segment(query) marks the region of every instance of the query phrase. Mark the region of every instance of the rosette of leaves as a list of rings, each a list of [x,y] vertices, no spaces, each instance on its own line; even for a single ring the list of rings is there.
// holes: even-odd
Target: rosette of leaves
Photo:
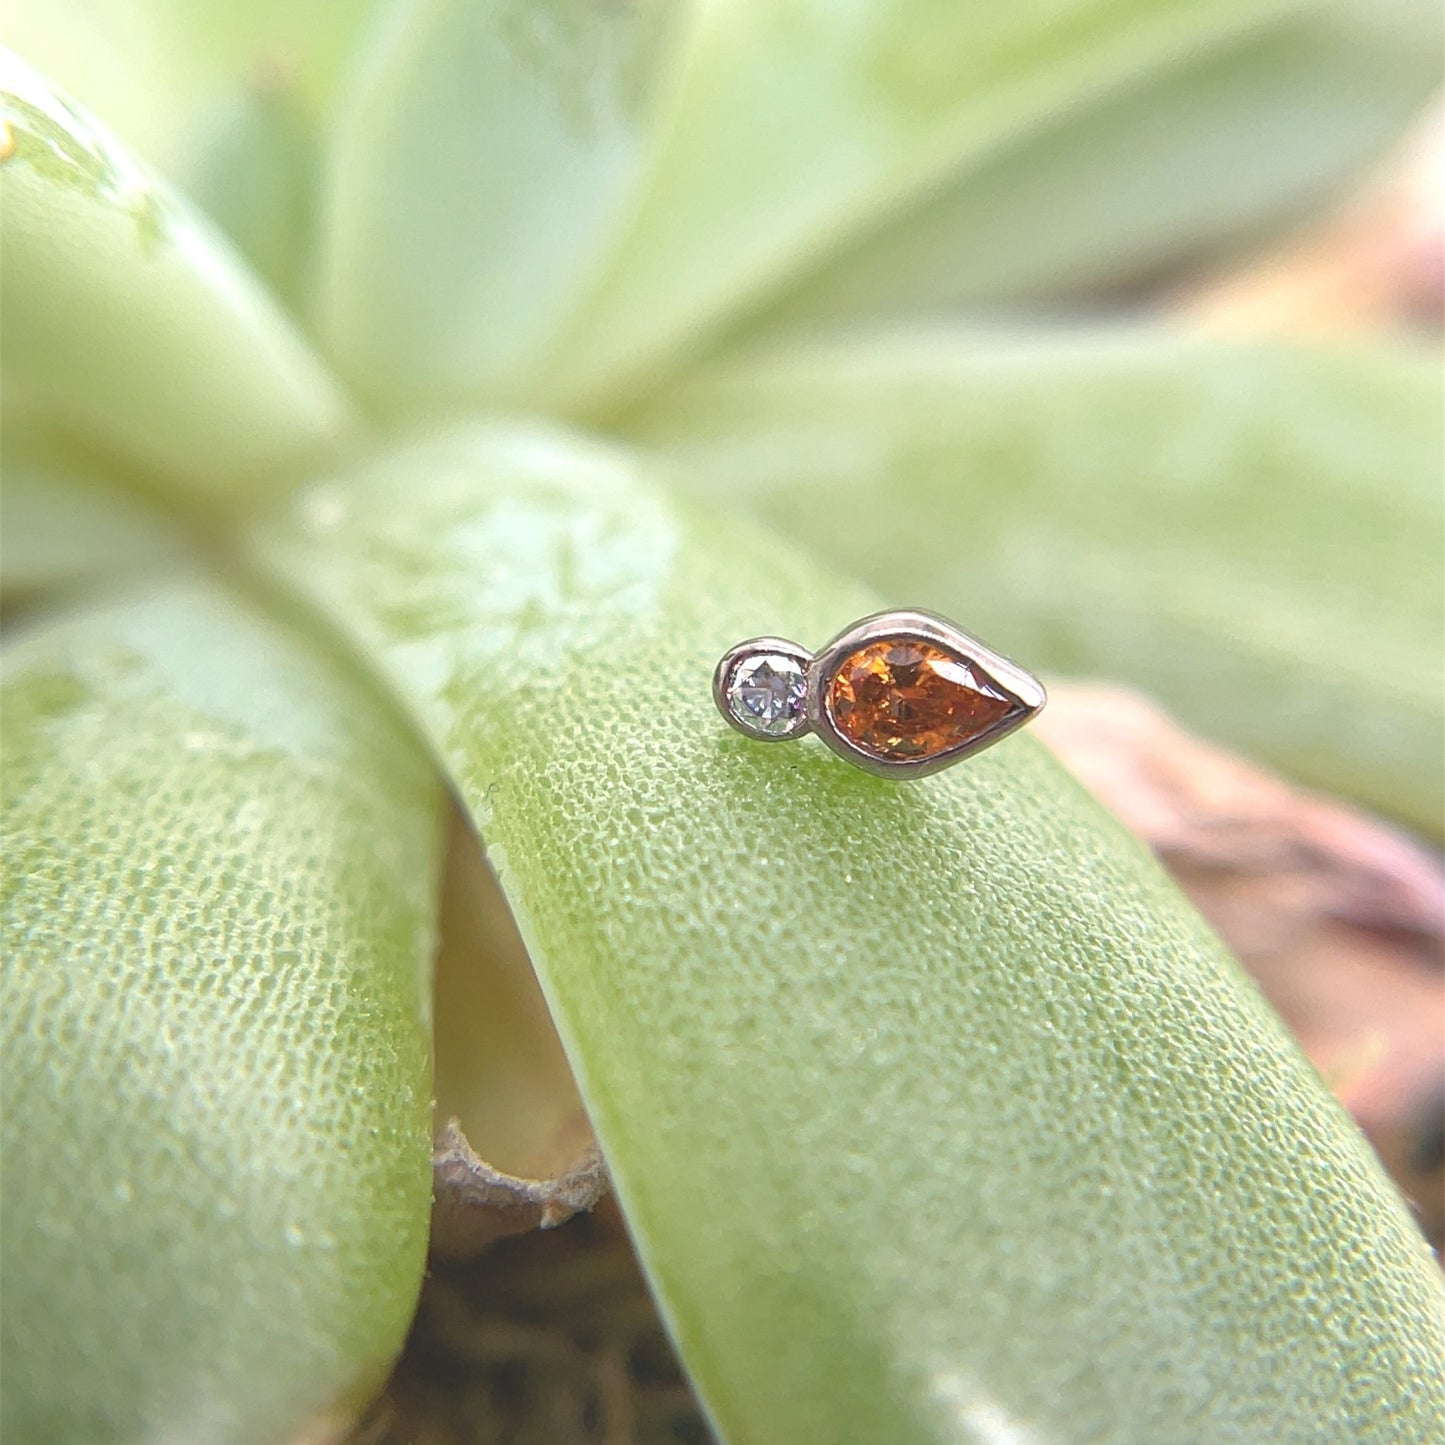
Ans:
[[[1068,0],[1061,4],[388,0],[380,5],[11,0],[3,78],[5,809],[3,1388],[7,1440],[290,1441],[344,1428],[400,1348],[425,1265],[435,1097],[537,1152],[575,1078],[660,1308],[721,1437],[729,1441],[1421,1441],[1440,1429],[1440,1286],[1404,1203],[1265,1005],[1155,864],[1027,737],[911,788],[864,777],[811,746],[749,747],[710,712],[710,664],[740,636],[776,631],[816,643],[881,600],[949,610],[1041,670],[1082,669],[1147,685],[1203,730],[1424,828],[1438,828],[1438,442],[1433,360],[1415,354],[1209,348],[1149,326],[1050,325],[1319,203],[1394,138],[1438,80],[1433,6],[1231,0]],[[447,794],[485,845],[567,1054],[553,1069],[490,1006],[489,949],[435,1020],[431,990]]]

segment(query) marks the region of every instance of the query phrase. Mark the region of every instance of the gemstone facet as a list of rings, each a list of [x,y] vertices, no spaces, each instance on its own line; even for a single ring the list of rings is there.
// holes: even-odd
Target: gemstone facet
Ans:
[[[734,665],[723,687],[722,696],[731,721],[744,731],[761,738],[785,738],[794,736],[807,727],[806,706],[807,678],[805,667],[799,659],[777,652],[765,652],[743,657]]]
[[[974,740],[1022,708],[964,659],[929,642],[910,639],[889,639],[868,644],[841,660],[828,687],[828,710],[839,734],[863,752],[883,760],[930,759]]]

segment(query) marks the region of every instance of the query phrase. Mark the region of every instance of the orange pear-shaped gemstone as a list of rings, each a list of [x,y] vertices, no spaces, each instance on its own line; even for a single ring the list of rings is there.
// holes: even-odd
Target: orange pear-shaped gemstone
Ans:
[[[1021,710],[1021,704],[1001,692],[965,658],[925,641],[894,639],[867,644],[843,660],[833,676],[829,690],[830,711],[840,733],[859,748],[882,759],[928,759],[957,747],[983,734],[1011,714]]]

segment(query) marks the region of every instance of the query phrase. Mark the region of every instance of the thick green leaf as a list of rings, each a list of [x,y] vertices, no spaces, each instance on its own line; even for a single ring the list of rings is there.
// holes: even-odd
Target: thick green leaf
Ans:
[[[844,8],[824,0],[740,0],[704,8],[661,118],[654,157],[632,223],[575,326],[561,337],[544,395],[553,405],[596,410],[653,380],[658,366],[697,349],[716,327],[794,282],[811,263],[971,161],[976,163],[1054,113],[1279,11],[1293,0],[1060,0],[1046,6],[1002,6],[991,0],[874,0]]]
[[[429,955],[435,907],[440,802],[430,768],[404,730],[330,655],[254,606],[203,582],[181,581],[32,630],[4,653],[4,1081],[0,1344],[6,1439],[48,1445],[172,1441],[277,1444],[373,1387],[402,1340],[422,1274],[430,1191]]]
[[[127,460],[176,491],[215,495],[250,483],[274,484],[279,475],[336,454],[352,424],[349,404],[271,297],[216,232],[125,153],[95,122],[59,95],[18,57],[0,51],[0,101],[5,129],[0,175],[4,214],[0,274],[4,313],[0,360],[34,405],[63,427]]]
[[[936,606],[1038,666],[1130,681],[1160,696],[1194,725],[1309,781],[1361,798],[1431,830],[1440,830],[1444,747],[1440,709],[1445,610],[1440,548],[1442,448],[1438,362],[1426,356],[1211,347],[1145,334],[1026,340],[931,331],[742,355],[683,385],[636,425],[707,495],[758,514],[808,543],[815,555],[876,585],[890,601]]]
[[[374,33],[341,103],[328,186],[328,243],[322,300],[322,328],[347,375],[384,411],[434,411],[482,396],[492,400],[524,396],[538,362],[610,243],[645,153],[654,94],[684,7],[668,4],[598,5],[591,0],[398,0]]]
[[[1151,859],[1032,740],[1021,736],[938,778],[897,786],[850,769],[814,742],[764,747],[731,734],[712,709],[709,673],[725,645],[766,629],[817,644],[873,599],[821,575],[764,534],[677,507],[636,479],[628,458],[546,431],[477,431],[388,454],[306,495],[255,544],[266,564],[318,603],[409,703],[482,830],[579,1078],[642,1255],[693,1375],[729,1442],[1067,1441],[1419,1441],[1443,1419],[1441,1290],[1430,1255],[1368,1149],[1258,996]]]
[[[1206,251],[1318,199],[1398,135],[1440,83],[1440,11],[1434,3],[1380,6],[1371,0],[1350,0],[1344,5],[1317,6],[1156,71],[1066,112],[955,178],[949,185],[856,246],[773,310],[767,322],[933,310],[956,305],[992,305],[1117,285]]]

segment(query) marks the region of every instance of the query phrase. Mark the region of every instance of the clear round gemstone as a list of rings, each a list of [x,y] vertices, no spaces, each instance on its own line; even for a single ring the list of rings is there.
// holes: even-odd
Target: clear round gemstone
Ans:
[[[785,737],[798,730],[804,721],[807,680],[803,664],[797,659],[780,653],[770,652],[745,658],[734,667],[725,689],[725,699],[732,718],[746,731],[765,737]]]

